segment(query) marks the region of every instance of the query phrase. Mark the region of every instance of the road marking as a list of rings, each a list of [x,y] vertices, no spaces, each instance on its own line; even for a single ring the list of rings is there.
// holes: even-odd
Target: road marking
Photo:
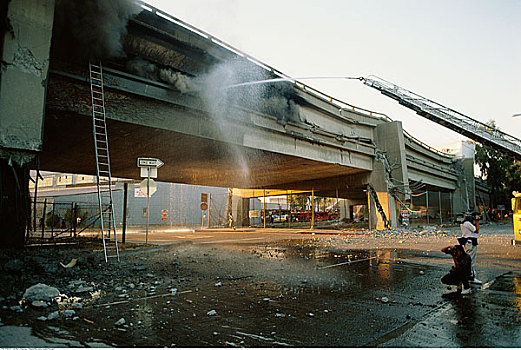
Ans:
[[[212,238],[215,236],[174,236],[172,237],[183,239],[199,239],[208,238]]]
[[[260,240],[260,239],[264,240],[266,238],[264,237],[257,237],[253,238],[235,239],[216,241],[199,242],[201,243],[199,244],[206,244],[219,243],[232,242],[243,241],[256,240]]]

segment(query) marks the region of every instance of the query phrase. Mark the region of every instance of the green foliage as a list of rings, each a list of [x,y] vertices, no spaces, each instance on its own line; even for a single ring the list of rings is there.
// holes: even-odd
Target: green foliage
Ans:
[[[509,168],[506,175],[507,177],[507,183],[510,188],[510,193],[513,191],[521,191],[521,162],[514,162]]]
[[[57,215],[52,213],[47,215],[45,222],[46,227],[51,227],[58,228],[60,224],[60,217]]]
[[[305,209],[308,203],[308,195],[298,194],[297,195],[293,195],[289,196],[289,201],[291,208],[295,208]]]
[[[64,216],[67,223],[72,224],[75,219],[77,223],[77,217],[81,218],[81,220],[79,226],[83,226],[87,217],[87,215],[85,211],[83,211],[79,208],[77,208],[77,212],[75,217],[74,214],[74,210],[73,208],[69,208],[66,212]]]

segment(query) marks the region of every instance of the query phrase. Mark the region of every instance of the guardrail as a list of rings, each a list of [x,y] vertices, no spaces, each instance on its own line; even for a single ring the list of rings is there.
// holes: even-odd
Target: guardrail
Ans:
[[[230,45],[208,33],[193,26],[169,14],[142,1],[136,0],[136,2],[140,7],[174,23],[232,52],[246,59],[260,67],[274,74],[280,78],[283,78],[297,86],[297,87],[314,94],[323,99],[335,104],[335,106],[341,109],[360,113],[375,118],[382,118],[386,120],[391,120],[383,113],[372,111],[364,108],[358,107],[321,92],[318,90],[295,79],[284,73],[259,60]]]

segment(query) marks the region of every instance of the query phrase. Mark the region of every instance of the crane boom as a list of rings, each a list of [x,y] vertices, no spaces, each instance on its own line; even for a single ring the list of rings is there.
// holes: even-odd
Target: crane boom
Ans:
[[[365,84],[378,90],[383,94],[393,99],[397,100],[400,104],[413,110],[418,114],[430,120],[446,127],[475,141],[491,147],[495,149],[511,156],[518,160],[521,160],[521,140],[497,129],[429,99],[375,76],[361,79]]]

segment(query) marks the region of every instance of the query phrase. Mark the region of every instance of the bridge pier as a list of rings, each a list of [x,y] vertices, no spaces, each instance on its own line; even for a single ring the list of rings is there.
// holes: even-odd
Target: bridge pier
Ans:
[[[28,194],[29,162],[33,160],[37,153],[42,150],[45,101],[50,48],[54,14],[54,0],[12,0],[3,2],[0,6],[0,47],[1,65],[0,88],[0,176],[1,201],[0,212],[1,226],[0,243],[2,247],[22,247],[28,220],[30,199]]]
[[[6,248],[8,247],[17,248],[21,248],[24,246],[26,227],[29,222],[30,212],[30,198],[28,189],[29,175],[29,169],[27,163],[20,164],[12,159],[7,160],[0,157],[0,192],[1,196],[0,205],[0,224],[1,222],[0,247]]]
[[[379,124],[375,129],[376,156],[373,162],[373,170],[369,179],[369,184],[375,189],[379,201],[392,228],[397,227],[398,223],[399,204],[396,198],[403,200],[407,199],[410,193],[408,182],[408,176],[404,135],[401,121],[392,122]],[[376,207],[376,204],[367,191],[369,214],[369,229],[384,229],[385,226],[381,216]]]
[[[234,221],[234,225],[238,227],[248,227],[250,224],[249,218],[250,200],[249,198],[245,198],[238,196],[234,195],[232,198],[232,213]]]

